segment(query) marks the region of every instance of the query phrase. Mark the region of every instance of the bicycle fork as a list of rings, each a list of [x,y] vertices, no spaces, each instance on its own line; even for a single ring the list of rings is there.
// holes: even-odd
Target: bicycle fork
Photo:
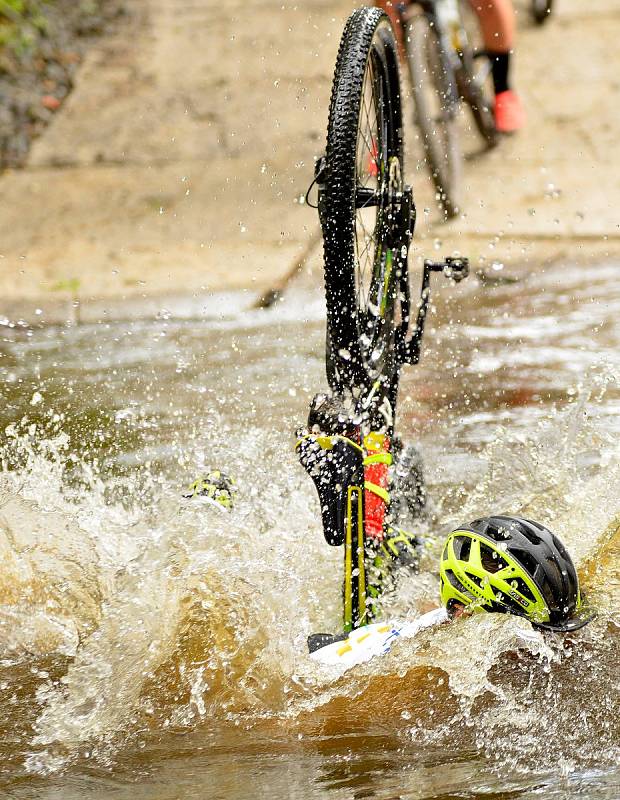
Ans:
[[[344,546],[343,630],[347,632],[370,621],[375,613],[375,603],[369,585],[367,543],[382,543],[385,527],[385,519],[389,503],[388,482],[388,469],[392,462],[389,436],[372,431],[363,437],[359,426],[351,426],[342,433],[328,435],[305,433],[298,439],[296,447],[301,462],[315,484],[319,497],[325,539],[329,545]],[[313,402],[313,406],[320,403],[323,398],[319,396]],[[313,425],[313,408],[311,408],[309,423]]]

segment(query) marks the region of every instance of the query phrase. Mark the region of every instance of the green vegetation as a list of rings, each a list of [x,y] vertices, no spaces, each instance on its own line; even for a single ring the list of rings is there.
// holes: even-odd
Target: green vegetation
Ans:
[[[18,58],[32,56],[43,38],[53,38],[56,28],[72,30],[80,35],[88,35],[99,32],[102,12],[104,19],[109,19],[111,15],[103,13],[105,7],[116,7],[107,0],[0,0],[0,56],[4,53]]]
[[[123,13],[125,0],[0,0],[0,174],[6,167],[19,168],[25,164],[31,141],[42,132],[71,90],[75,73],[91,39],[104,33],[111,28],[113,21]]]
[[[47,32],[48,21],[43,8],[54,0],[0,0],[0,48],[6,48],[12,51],[16,55],[25,55],[33,49],[40,37]]]
[[[68,279],[59,281],[51,287],[52,291],[57,291],[70,292],[74,295],[76,295],[80,287],[80,280],[76,278],[70,278]]]

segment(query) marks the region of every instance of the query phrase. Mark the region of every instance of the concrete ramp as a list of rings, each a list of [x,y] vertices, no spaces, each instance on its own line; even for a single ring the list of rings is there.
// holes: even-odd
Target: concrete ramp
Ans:
[[[129,20],[120,31],[91,49],[79,73],[75,89],[44,136],[33,147],[27,169],[2,176],[3,213],[0,222],[0,312],[30,318],[37,306],[61,316],[78,300],[84,310],[93,299],[160,298],[176,293],[242,288],[253,294],[277,282],[304,249],[317,224],[316,213],[299,202],[312,177],[313,157],[323,150],[331,80],[338,42],[352,3],[303,0],[297,4],[233,0],[225,5],[195,0],[132,0]],[[467,200],[463,218],[447,225],[441,223],[410,121],[406,133],[410,146],[408,170],[420,212],[417,254],[460,251],[482,265],[501,260],[537,269],[542,261],[556,257],[595,259],[606,253],[618,255],[620,175],[614,165],[619,134],[620,17],[612,0],[602,0],[594,6],[584,0],[558,0],[554,16],[542,29],[531,26],[525,4],[518,5],[520,25],[516,81],[530,114],[528,128],[490,153],[466,162]]]

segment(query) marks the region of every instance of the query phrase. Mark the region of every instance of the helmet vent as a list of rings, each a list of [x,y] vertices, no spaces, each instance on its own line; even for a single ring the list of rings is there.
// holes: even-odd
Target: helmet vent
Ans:
[[[480,588],[482,588],[482,579],[478,576],[470,572],[466,572],[467,576],[469,580],[470,580]]]
[[[519,548],[509,548],[510,553],[526,570],[531,576],[535,577],[537,571],[540,567],[539,562],[533,554]]]
[[[456,557],[459,561],[468,561],[471,549],[471,541],[472,543],[471,537],[459,536],[454,538],[453,544]]]
[[[496,541],[505,541],[511,539],[512,533],[513,523],[509,520],[504,521],[502,518],[490,518],[486,527],[485,532],[488,536]]]
[[[483,543],[481,543],[480,548],[482,565],[487,572],[491,573],[495,573],[508,566],[506,561],[500,556],[498,552],[494,550],[490,547]]]
[[[543,579],[540,587],[544,598],[551,612],[553,618],[563,611],[558,605],[558,599],[554,591],[553,586],[562,586],[564,582],[560,571],[556,563],[547,558],[546,565],[548,574]],[[570,607],[571,614],[574,609],[574,603],[569,600],[568,604]]]
[[[446,569],[444,573],[450,584],[458,591],[466,596],[472,600],[475,599],[471,593],[467,590],[454,574],[453,570]]]
[[[524,610],[523,606],[510,596],[502,593],[500,602],[505,606],[511,609],[519,615],[524,615]]]
[[[530,525],[523,525],[520,531],[526,539],[527,538],[533,545],[537,545],[542,542],[542,538],[533,530],[532,530]]]
[[[531,601],[535,603],[535,597],[531,590],[526,583],[522,578],[513,578],[512,582],[517,584],[515,588],[519,592],[525,597]]]

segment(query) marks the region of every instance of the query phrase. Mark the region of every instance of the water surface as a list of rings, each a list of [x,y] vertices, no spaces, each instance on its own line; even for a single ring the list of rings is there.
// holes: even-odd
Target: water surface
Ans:
[[[317,290],[298,288],[273,310],[238,312],[231,305],[199,318],[173,317],[164,310],[152,320],[40,329],[9,328],[0,344],[2,460],[0,483],[0,694],[3,704],[0,768],[5,796],[17,798],[291,798],[617,797],[620,791],[618,736],[619,577],[620,473],[617,463],[620,272],[614,262],[587,268],[561,263],[529,275],[499,269],[437,292],[421,364],[404,372],[398,421],[403,436],[417,441],[423,454],[431,502],[419,529],[430,538],[421,576],[403,583],[385,613],[415,615],[423,602],[437,602],[436,551],[442,534],[452,525],[494,510],[527,513],[556,529],[574,552],[587,592],[600,609],[598,621],[573,637],[542,637],[519,620],[493,615],[464,621],[403,644],[385,658],[340,675],[322,671],[305,656],[305,636],[338,627],[340,552],[323,543],[313,489],[293,454],[294,429],[303,423],[311,394],[323,388],[323,299]],[[204,466],[219,466],[234,474],[238,484],[237,509],[230,515],[180,497],[182,490]]]

